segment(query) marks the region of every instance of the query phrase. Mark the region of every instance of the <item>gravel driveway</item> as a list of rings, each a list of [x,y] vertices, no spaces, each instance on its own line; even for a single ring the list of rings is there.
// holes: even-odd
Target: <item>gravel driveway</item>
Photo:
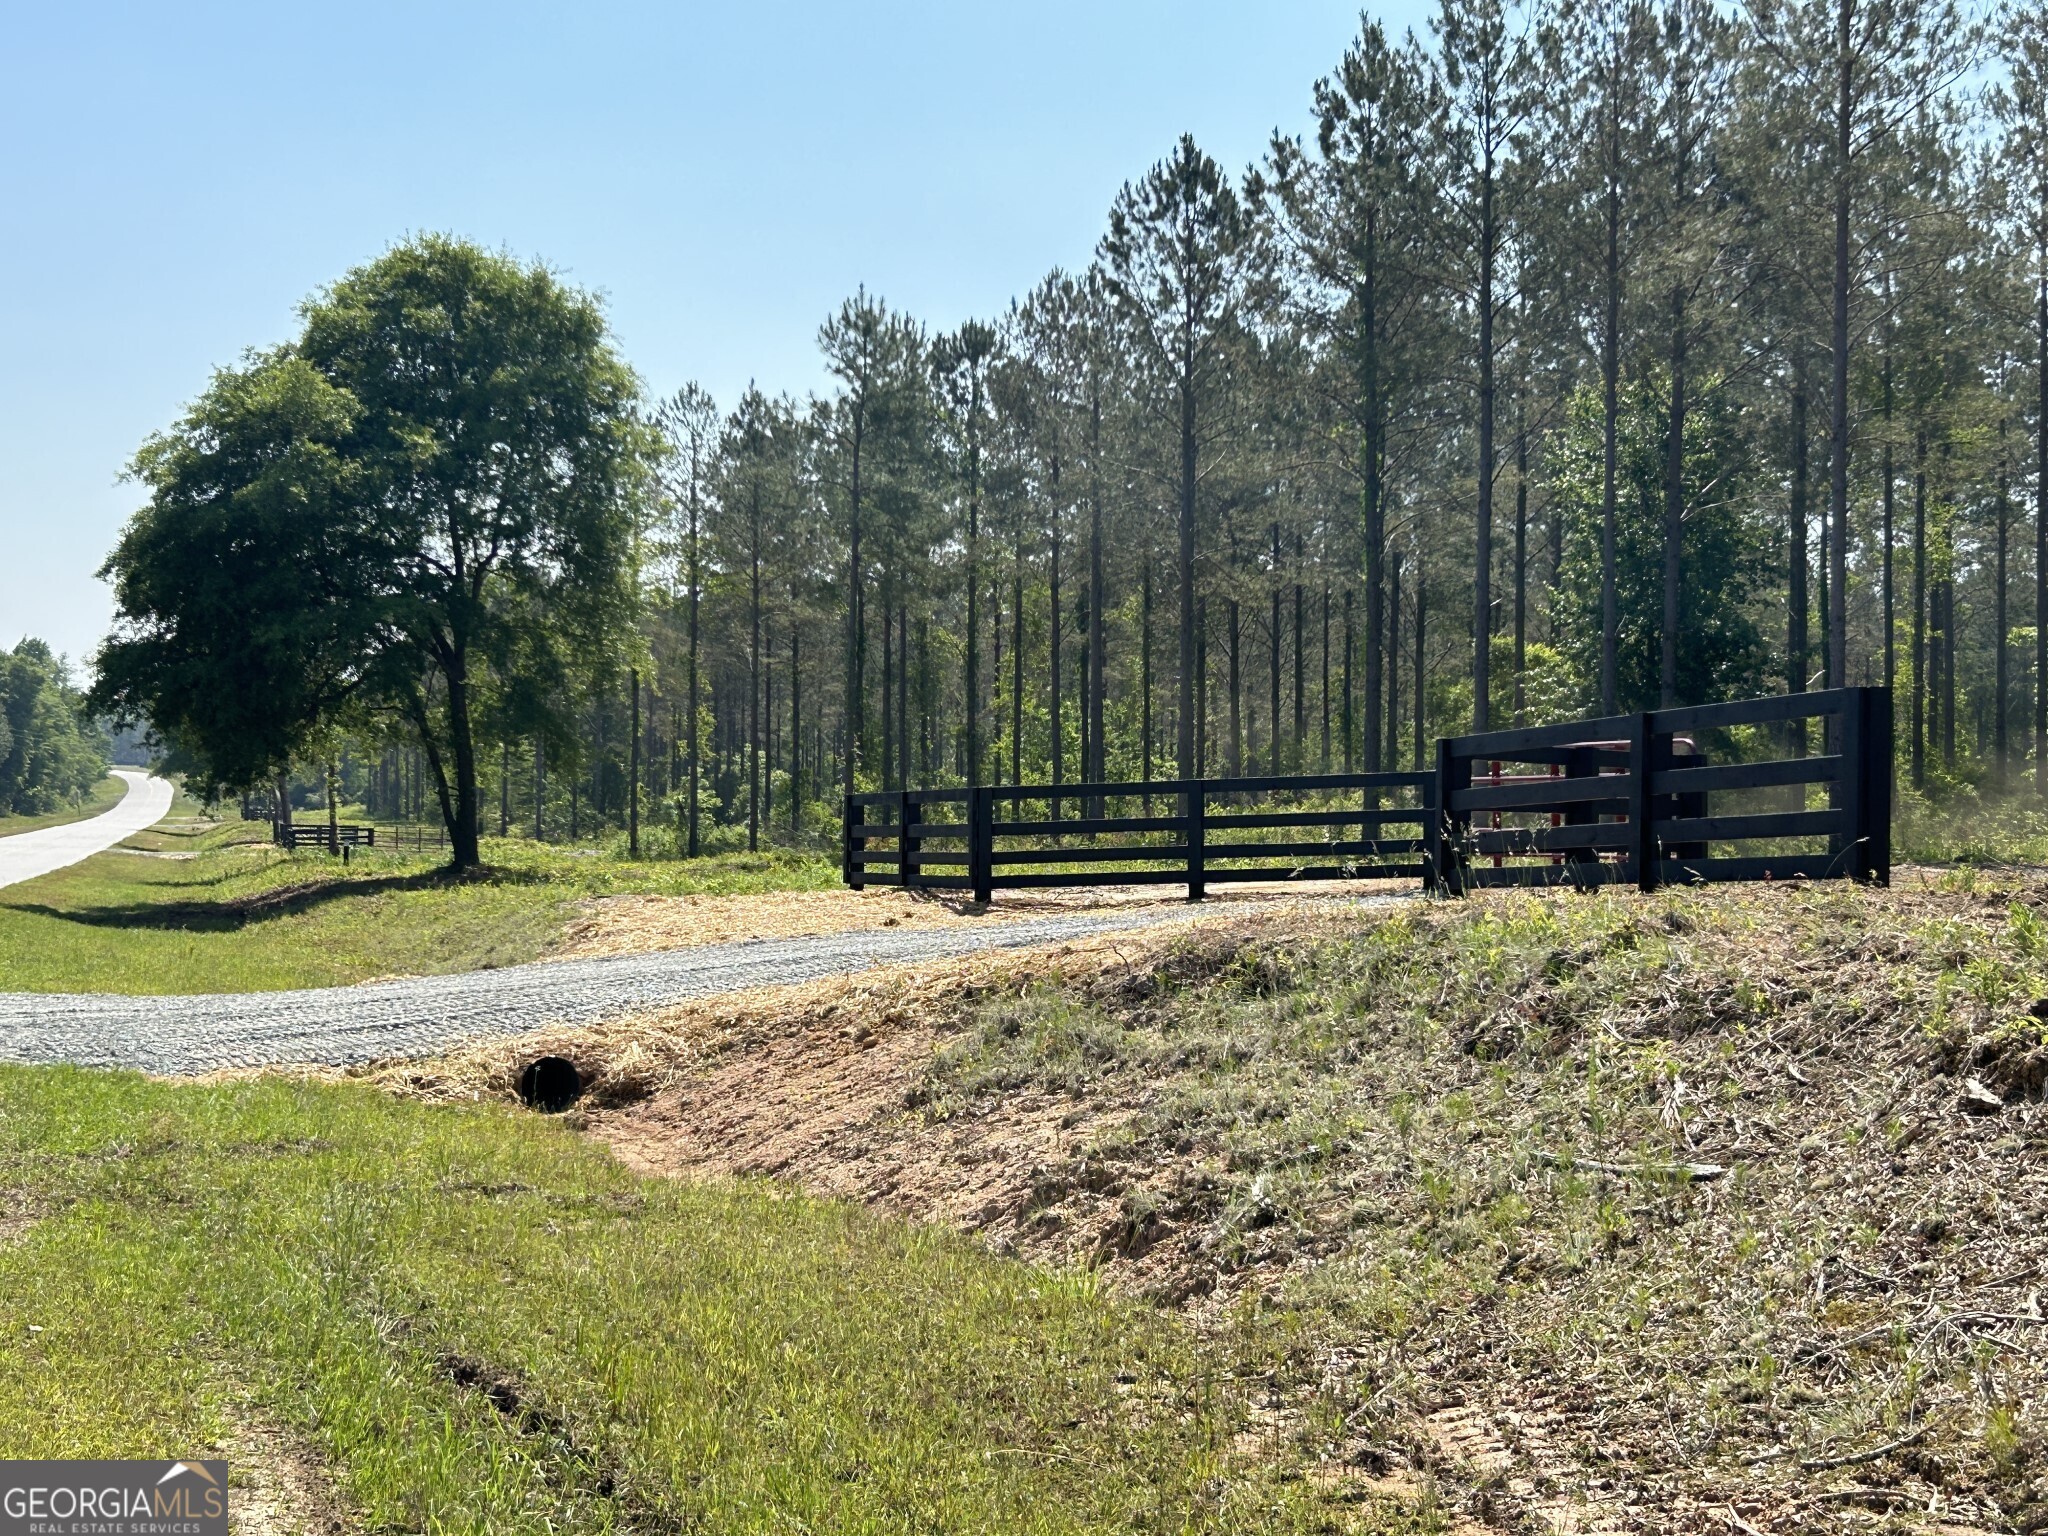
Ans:
[[[112,847],[161,819],[170,809],[175,791],[167,781],[140,771],[116,769],[112,772],[128,784],[126,795],[115,807],[95,817],[40,830],[0,837],[0,887],[22,882],[70,865]]]
[[[655,953],[529,964],[495,970],[322,989],[241,994],[144,997],[103,994],[0,994],[0,1060],[130,1067],[158,1073],[187,1074],[223,1068],[298,1063],[344,1064],[438,1053],[467,1038],[510,1035],[556,1024],[585,1024],[703,996],[763,985],[793,983],[890,965],[1051,943],[1183,919],[1189,909],[1170,907],[995,922],[984,928],[858,931],[820,937],[736,942]]]

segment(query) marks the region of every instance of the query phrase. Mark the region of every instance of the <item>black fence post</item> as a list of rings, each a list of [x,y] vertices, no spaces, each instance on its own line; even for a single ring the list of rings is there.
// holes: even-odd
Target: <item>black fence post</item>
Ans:
[[[1182,803],[1185,826],[1184,838],[1187,850],[1188,880],[1188,901],[1197,903],[1205,898],[1206,890],[1204,853],[1205,839],[1206,794],[1201,784],[1197,783],[1183,794]]]
[[[992,900],[993,884],[992,858],[994,790],[988,786],[975,786],[970,790],[969,811],[969,869],[973,901],[987,906]]]
[[[850,888],[857,891],[863,889],[863,863],[856,855],[864,853],[866,840],[856,832],[857,818],[862,812],[853,795],[846,795],[843,800],[843,881]]]
[[[1627,798],[1629,826],[1629,854],[1632,865],[1630,873],[1639,892],[1653,891],[1658,883],[1657,843],[1650,790],[1651,776],[1657,762],[1655,723],[1648,712],[1638,712],[1631,723],[1628,753],[1628,775]]]
[[[1868,689],[1869,705],[1865,737],[1865,777],[1864,808],[1870,879],[1888,887],[1891,867],[1891,837],[1894,761],[1894,700],[1889,688],[1873,687]]]
[[[1867,880],[1867,858],[1863,763],[1866,753],[1864,733],[1867,722],[1866,689],[1852,690],[1829,734],[1841,759],[1829,787],[1829,806],[1840,817],[1839,829],[1830,837],[1829,852],[1845,875],[1853,881]]]
[[[1833,804],[1842,814],[1844,824],[1835,849],[1851,879],[1889,885],[1892,758],[1891,693],[1882,687],[1853,688],[1842,715],[1841,738],[1842,761],[1834,787]]]
[[[899,792],[897,809],[898,821],[899,884],[907,889],[914,884],[916,875],[914,856],[919,846],[910,833],[916,810],[917,802],[914,792],[906,789]]]
[[[1605,881],[1600,852],[1594,848],[1568,848],[1563,855],[1565,868],[1575,889],[1586,891]],[[1601,773],[1597,749],[1581,746],[1567,750],[1563,776],[1569,779],[1596,777]],[[1572,827],[1599,824],[1600,812],[1592,803],[1575,801],[1566,804],[1559,818],[1563,826]]]
[[[1464,831],[1469,821],[1469,813],[1454,809],[1454,796],[1471,786],[1471,760],[1458,754],[1450,739],[1439,738],[1437,745],[1437,761],[1434,779],[1433,812],[1424,823],[1426,874],[1431,890],[1441,897],[1465,895],[1464,860]]]

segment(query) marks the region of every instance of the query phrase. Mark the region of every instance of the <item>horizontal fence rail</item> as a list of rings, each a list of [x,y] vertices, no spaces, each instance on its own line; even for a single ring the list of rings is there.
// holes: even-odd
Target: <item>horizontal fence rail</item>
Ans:
[[[983,903],[997,890],[1134,884],[1185,885],[1190,899],[1201,899],[1210,884],[1297,879],[1421,878],[1424,840],[1433,810],[1427,773],[1375,773],[881,791],[846,796],[843,875],[848,886],[886,885],[967,892]]]
[[[1846,688],[1447,738],[1438,742],[1434,794],[1442,812],[1431,826],[1425,858],[1430,886],[1444,894],[1501,886],[1629,884],[1646,891],[1662,884],[1797,878],[1889,879],[1892,752],[1891,698],[1884,688]],[[1746,748],[1778,754],[1755,760],[1725,760]]]
[[[1184,885],[1192,901],[1212,886],[1247,881],[1410,878],[1445,896],[1492,886],[1659,884],[1804,877],[1888,881],[1892,743],[1891,697],[1885,688],[1849,688],[1440,739],[1433,771],[874,791],[844,797],[844,883],[961,892],[986,903],[996,890],[1120,885]],[[1810,723],[1820,722],[1819,750],[1808,755]],[[1741,761],[1762,747],[1783,755]]]
[[[274,842],[287,849],[309,848],[374,847],[376,842],[376,827],[367,825],[342,823],[331,828],[324,824],[303,824],[279,823],[274,826]]]

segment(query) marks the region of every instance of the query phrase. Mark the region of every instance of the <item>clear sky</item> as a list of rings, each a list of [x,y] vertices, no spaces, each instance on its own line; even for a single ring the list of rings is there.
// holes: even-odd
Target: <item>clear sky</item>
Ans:
[[[1334,66],[1359,23],[1350,0],[1037,0],[1014,4],[436,4],[19,6],[0,63],[0,535],[0,645],[31,632],[81,660],[106,631],[111,603],[93,574],[138,496],[118,476],[144,436],[172,422],[216,367],[291,334],[298,300],[410,231],[442,229],[546,261],[605,296],[622,352],[657,392],[696,378],[727,403],[750,380],[799,393],[821,386],[816,326],[859,283],[937,327],[996,312],[1054,265],[1086,262],[1115,191],[1188,132],[1232,170],[1255,158],[1274,129],[1305,131],[1314,79]],[[1383,7],[1390,29],[1421,21],[1421,0]]]

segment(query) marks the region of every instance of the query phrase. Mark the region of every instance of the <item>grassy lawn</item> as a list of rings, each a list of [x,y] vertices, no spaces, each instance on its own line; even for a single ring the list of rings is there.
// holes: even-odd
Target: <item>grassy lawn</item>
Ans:
[[[0,814],[0,837],[39,830],[97,816],[117,805],[127,793],[127,782],[110,774],[93,786],[79,804],[40,815],[16,815]]]
[[[518,1532],[1432,1530],[1434,1518],[1302,1475],[1313,1445],[1246,1433],[1248,1391],[1270,1373],[1275,1343],[1251,1323],[1198,1337],[1169,1316],[1104,1294],[1091,1279],[993,1258],[970,1242],[758,1184],[689,1185],[638,1178],[555,1122],[492,1106],[428,1109],[362,1087],[269,1080],[200,1087],[69,1069],[0,1069],[0,1456],[170,1456],[235,1445],[252,1413],[313,1450],[367,1530]]]
[[[130,840],[127,847],[180,858],[111,851],[51,875],[0,890],[0,990],[172,993],[259,990],[347,983],[382,976],[452,972],[534,960],[555,942],[577,899],[620,893],[722,894],[826,887],[837,882],[837,867],[823,859],[775,854],[714,856],[692,861],[631,862],[606,854],[541,846],[517,839],[485,841],[488,874],[459,882],[446,876],[440,853],[365,852],[345,866],[322,851],[282,852],[262,841],[264,828],[243,822],[173,819]]]

